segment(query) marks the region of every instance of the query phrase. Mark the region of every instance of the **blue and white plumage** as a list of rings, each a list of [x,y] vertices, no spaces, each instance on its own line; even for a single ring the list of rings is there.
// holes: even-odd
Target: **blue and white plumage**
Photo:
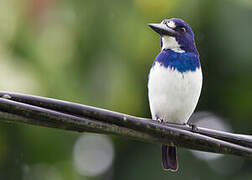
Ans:
[[[180,19],[174,18],[170,19],[166,19],[159,24],[149,24],[149,26],[161,36],[161,51],[156,58],[149,73],[148,90],[149,101],[152,117],[155,120],[159,119],[166,122],[181,124],[186,124],[193,112],[197,104],[200,95],[202,84],[202,73],[200,65],[199,57],[194,40],[194,35],[189,25]],[[163,168],[170,170],[177,170],[176,148],[173,146],[162,145],[162,152]]]

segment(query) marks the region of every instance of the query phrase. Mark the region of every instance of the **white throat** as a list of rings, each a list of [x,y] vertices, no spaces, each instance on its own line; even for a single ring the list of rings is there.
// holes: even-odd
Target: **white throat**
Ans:
[[[177,42],[175,38],[176,37],[166,36],[162,36],[162,50],[165,49],[170,49],[176,52],[180,53],[184,53],[185,51],[181,49],[179,44]]]

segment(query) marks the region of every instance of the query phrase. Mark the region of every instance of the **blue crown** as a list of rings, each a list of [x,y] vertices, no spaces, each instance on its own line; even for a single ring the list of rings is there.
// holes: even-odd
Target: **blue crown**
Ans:
[[[186,52],[193,52],[198,54],[195,44],[194,38],[194,34],[191,28],[187,23],[180,19],[176,18],[170,18],[172,19],[167,19],[163,20],[160,24],[149,24],[150,27],[155,31],[160,34],[161,37],[161,48],[163,43],[162,41],[162,37],[166,36],[173,37],[175,38],[176,42],[180,45],[180,49],[185,51]]]

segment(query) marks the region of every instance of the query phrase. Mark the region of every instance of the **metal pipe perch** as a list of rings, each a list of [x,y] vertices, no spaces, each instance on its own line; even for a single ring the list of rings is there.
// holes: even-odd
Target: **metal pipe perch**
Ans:
[[[251,136],[247,136],[208,129],[199,127],[193,133],[191,128],[185,125],[167,124],[169,123],[164,124],[145,118],[141,118],[107,110],[98,108],[65,101],[16,93],[4,92],[0,92],[0,120],[11,122],[16,122],[49,127],[54,128],[69,130],[80,132],[90,132],[106,134],[112,134],[126,137],[146,142],[155,143],[174,144],[180,147],[203,151],[242,156],[252,158],[252,140]]]

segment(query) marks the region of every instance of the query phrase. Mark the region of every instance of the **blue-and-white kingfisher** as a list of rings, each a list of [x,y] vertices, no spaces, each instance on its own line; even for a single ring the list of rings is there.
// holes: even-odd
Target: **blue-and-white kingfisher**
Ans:
[[[200,96],[202,84],[202,74],[198,51],[197,51],[194,39],[194,34],[190,26],[183,20],[176,18],[164,19],[161,23],[149,24],[152,29],[160,35],[161,39],[161,51],[154,61],[149,74],[148,85],[148,91],[149,103],[152,116],[152,119],[171,123],[186,124],[196,107]],[[174,171],[178,170],[178,165],[176,153],[176,146],[162,144],[162,164],[164,169]]]

